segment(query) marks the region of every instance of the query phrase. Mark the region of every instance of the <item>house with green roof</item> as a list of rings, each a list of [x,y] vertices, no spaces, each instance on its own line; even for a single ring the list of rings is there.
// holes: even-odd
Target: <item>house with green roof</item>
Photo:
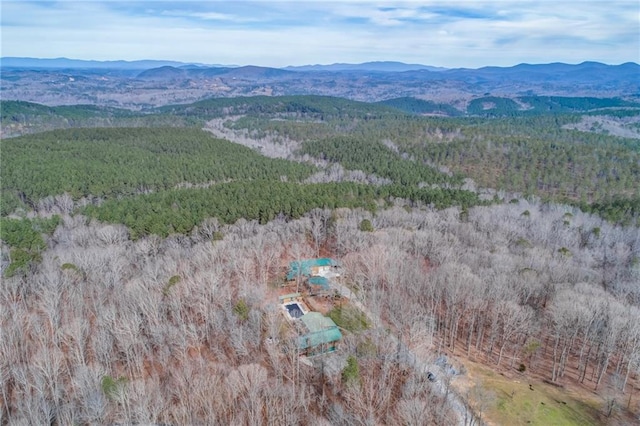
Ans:
[[[287,280],[291,281],[301,277],[324,276],[331,273],[339,265],[336,261],[330,258],[319,258],[315,259],[311,259],[292,261],[289,265],[289,270],[287,274]]]
[[[343,337],[335,322],[330,318],[325,316],[318,312],[309,312],[299,318],[308,332],[298,338],[298,347],[301,352],[307,355],[316,355],[335,351],[337,342]]]

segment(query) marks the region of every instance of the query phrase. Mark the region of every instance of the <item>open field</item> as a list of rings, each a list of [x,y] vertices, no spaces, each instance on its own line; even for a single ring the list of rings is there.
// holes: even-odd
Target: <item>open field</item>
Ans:
[[[471,401],[477,411],[481,413],[483,420],[490,425],[538,425],[542,426],[559,425],[574,425],[579,426],[609,424],[614,425],[634,424],[632,418],[626,412],[614,410],[610,418],[606,417],[605,408],[606,402],[604,398],[583,388],[571,387],[557,387],[526,375],[517,373],[508,375],[497,372],[477,363],[465,359],[464,363],[468,374],[453,385]],[[626,396],[623,402],[626,407]]]

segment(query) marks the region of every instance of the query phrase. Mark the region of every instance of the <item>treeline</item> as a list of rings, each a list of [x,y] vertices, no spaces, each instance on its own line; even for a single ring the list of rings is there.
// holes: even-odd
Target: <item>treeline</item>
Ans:
[[[202,189],[187,189],[167,191],[107,201],[98,206],[88,206],[84,213],[101,221],[125,225],[130,229],[132,238],[136,239],[146,235],[153,234],[165,237],[171,234],[188,234],[207,217],[215,217],[222,223],[233,223],[242,218],[266,223],[280,216],[290,219],[296,219],[315,208],[362,207],[372,211],[376,209],[379,201],[394,198],[402,198],[441,208],[457,205],[468,207],[480,204],[477,194],[467,191],[451,189],[409,187],[401,185],[374,186],[350,183],[303,184],[261,180],[246,182],[229,182]]]
[[[110,197],[133,195],[144,191],[168,189],[185,182],[193,184],[240,179],[266,179],[279,180],[282,176],[292,180],[305,178],[314,171],[313,167],[283,160],[266,158],[247,148],[224,140],[216,139],[204,131],[193,129],[159,128],[116,128],[112,129],[81,129],[59,130],[2,141],[1,171],[3,199],[3,215],[11,212],[19,201],[33,204],[40,198],[66,192],[77,198],[85,196]]]

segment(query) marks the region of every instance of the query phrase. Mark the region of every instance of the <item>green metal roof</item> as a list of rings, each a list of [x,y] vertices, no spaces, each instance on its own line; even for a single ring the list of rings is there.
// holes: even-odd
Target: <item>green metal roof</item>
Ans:
[[[287,279],[291,280],[295,279],[297,275],[303,276],[307,276],[311,275],[311,268],[314,267],[329,266],[333,266],[337,265],[336,261],[330,258],[318,258],[316,259],[309,259],[297,261],[291,261],[289,267],[289,271],[287,275]]]
[[[305,349],[314,347],[326,343],[334,342],[339,340],[342,338],[342,334],[333,320],[317,312],[309,312],[300,318],[309,332],[309,333],[298,338],[298,345],[300,349]]]
[[[322,286],[325,289],[329,289],[329,280],[325,277],[317,276],[313,276],[308,279],[309,284],[318,286]]]

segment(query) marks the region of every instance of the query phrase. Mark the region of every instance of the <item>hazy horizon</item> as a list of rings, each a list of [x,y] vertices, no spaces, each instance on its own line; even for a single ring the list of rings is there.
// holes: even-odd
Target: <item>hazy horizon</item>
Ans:
[[[484,66],[511,66],[523,63],[540,64],[560,62],[574,64],[591,61],[613,64],[640,62],[640,5],[635,1],[598,2],[585,0],[570,2],[539,1],[535,2],[488,0],[452,2],[437,1],[387,2],[352,1],[340,2],[285,1],[125,2],[118,0],[87,0],[83,1],[3,1],[1,19],[2,57],[67,58],[82,60],[113,61],[157,60],[207,64],[252,65],[281,68],[286,66],[387,61],[452,68],[480,68]]]
[[[8,59],[18,59],[44,61],[53,61],[60,60],[103,63],[118,62],[131,63],[144,62],[174,63],[178,64],[202,66],[215,67],[238,67],[255,66],[259,67],[283,69],[291,67],[325,67],[337,65],[351,65],[355,66],[365,64],[392,63],[403,64],[409,66],[413,65],[445,69],[477,69],[485,67],[502,67],[507,68],[520,65],[550,65],[556,63],[560,63],[568,65],[578,65],[591,62],[600,63],[611,66],[615,66],[632,63],[640,66],[639,62],[631,61],[616,63],[609,63],[598,61],[586,60],[579,62],[547,62],[543,63],[525,62],[502,66],[489,64],[478,67],[444,67],[438,64],[426,63],[409,63],[401,61],[387,60],[381,59],[362,62],[337,62],[315,63],[292,64],[281,66],[272,67],[255,63],[231,64],[219,64],[207,63],[200,61],[194,61],[186,62],[173,59],[156,59],[144,58],[127,60],[123,59],[112,59],[106,60],[86,59],[63,57],[37,57],[1,56],[0,61]]]

